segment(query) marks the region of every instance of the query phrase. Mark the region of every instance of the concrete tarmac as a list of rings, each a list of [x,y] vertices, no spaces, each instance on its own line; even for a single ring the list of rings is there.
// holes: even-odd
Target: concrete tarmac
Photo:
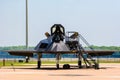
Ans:
[[[58,69],[58,70],[54,67],[56,66],[42,66],[42,69],[36,69],[36,66],[18,66],[12,67],[14,66],[6,67],[1,67],[0,70],[0,80],[120,80],[120,64],[112,63],[107,64],[103,63],[105,64],[100,64],[100,68],[99,70],[91,69]]]

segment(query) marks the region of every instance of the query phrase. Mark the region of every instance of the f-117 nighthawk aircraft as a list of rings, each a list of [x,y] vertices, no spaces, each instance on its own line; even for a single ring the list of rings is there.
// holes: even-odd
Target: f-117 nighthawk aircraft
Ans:
[[[59,61],[61,57],[62,54],[76,54],[78,59],[78,68],[82,68],[82,63],[83,61],[88,68],[88,66],[91,67],[91,66],[98,70],[99,66],[98,62],[93,59],[92,57],[95,56],[99,56],[110,55],[114,53],[116,51],[103,51],[105,50],[100,51],[91,49],[92,50],[86,50],[84,49],[79,41],[80,34],[79,33],[74,31],[70,31],[66,33],[65,32],[65,28],[60,24],[55,24],[51,27],[51,31],[50,35],[47,31],[45,34],[47,38],[40,41],[34,49],[35,50],[31,50],[17,51],[19,50],[15,51],[5,51],[12,55],[21,56],[27,56],[32,57],[34,53],[35,54],[39,55],[38,56],[37,65],[38,68],[41,68],[41,62],[42,54],[46,53],[51,54],[55,54],[56,56],[56,65],[57,69],[61,68],[59,66]],[[64,63],[63,68],[70,68],[70,65],[69,64],[65,64]],[[93,62],[94,66],[90,64],[92,64]],[[90,59],[92,61],[89,61]],[[85,55],[87,56],[84,56]],[[89,57],[89,60],[88,59]]]

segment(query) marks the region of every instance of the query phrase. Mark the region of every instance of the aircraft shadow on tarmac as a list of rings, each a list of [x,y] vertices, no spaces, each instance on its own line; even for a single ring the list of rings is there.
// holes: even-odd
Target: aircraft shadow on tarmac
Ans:
[[[41,69],[35,68],[6,68],[9,69],[26,69],[27,71],[27,69],[31,70],[29,69],[34,70],[76,70],[80,68],[73,68],[67,69],[59,68],[59,69],[52,67],[54,68],[50,67],[49,68],[47,67],[43,68],[39,68]]]
[[[49,76],[93,76],[91,75],[86,75],[74,74],[49,74]]]
[[[63,69],[62,67],[58,69],[54,67],[43,67],[39,69],[36,67],[32,68],[34,67],[30,68],[32,67],[16,67],[12,66],[8,68],[4,68],[7,69],[15,69],[13,70],[20,69],[26,69],[27,71],[27,69],[31,70],[29,69],[34,70],[76,70],[80,69],[78,70],[83,69],[90,69],[97,70],[102,69],[106,69],[115,68],[113,67],[100,67],[99,69],[87,68],[82,68],[72,67],[68,69]]]

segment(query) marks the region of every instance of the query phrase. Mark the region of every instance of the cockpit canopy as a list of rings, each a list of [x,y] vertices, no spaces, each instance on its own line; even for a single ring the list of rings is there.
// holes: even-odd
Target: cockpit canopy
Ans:
[[[51,28],[51,35],[56,34],[61,34],[65,35],[65,31],[64,27],[60,24],[54,24]]]
[[[60,24],[54,24],[51,28],[51,36],[53,36],[52,42],[53,41],[54,42],[58,42],[63,41],[65,35],[65,31],[64,27]]]

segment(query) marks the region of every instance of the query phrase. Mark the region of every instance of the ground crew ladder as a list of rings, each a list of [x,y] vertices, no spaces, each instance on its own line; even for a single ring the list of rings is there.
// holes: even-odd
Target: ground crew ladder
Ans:
[[[87,68],[89,67],[93,67],[94,66],[95,69],[99,68],[98,67],[98,63],[87,53],[81,45],[79,45],[79,50],[80,50],[79,54],[82,54],[80,56],[82,57],[85,64]],[[86,58],[84,55],[85,53],[87,56]],[[94,65],[92,65],[93,63]],[[88,59],[89,59],[89,60],[88,61]],[[92,62],[91,63],[91,61],[92,61]]]
[[[90,67],[94,66],[92,65],[93,62],[95,69],[97,69],[99,68],[98,62],[97,64],[96,60],[95,60],[91,57],[92,56],[88,54],[85,50],[80,43],[79,41],[79,48],[79,49],[81,53],[81,57],[82,57],[84,62],[85,62],[86,67],[87,67],[91,66]],[[94,51],[94,50],[84,37],[80,34],[79,35],[79,40],[81,39],[88,47],[89,48],[93,51]],[[83,54],[86,54],[87,56],[86,58]],[[97,54],[96,55],[97,57]],[[89,59],[89,60],[88,61],[88,59]],[[91,62],[92,62],[92,63],[91,63]],[[88,66],[88,65],[89,65],[89,66]]]

